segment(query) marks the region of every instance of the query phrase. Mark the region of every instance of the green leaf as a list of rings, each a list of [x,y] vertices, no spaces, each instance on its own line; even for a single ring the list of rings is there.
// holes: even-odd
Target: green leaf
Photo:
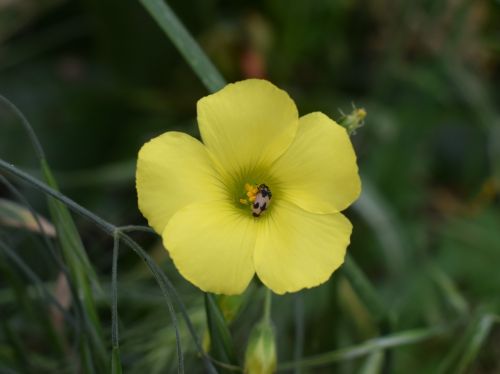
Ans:
[[[122,372],[121,362],[120,355],[120,351],[119,347],[114,347],[112,351],[112,356],[111,373],[114,374],[121,374]]]
[[[73,297],[79,297],[84,311],[86,315],[83,320],[92,343],[90,346],[97,355],[88,355],[87,360],[97,359],[97,365],[100,370],[105,370],[108,366],[106,343],[97,311],[93,294],[92,284],[102,292],[99,287],[98,279],[94,269],[89,260],[77,229],[72,217],[67,207],[62,203],[52,197],[48,197],[49,210],[57,232],[57,237],[66,263],[67,263],[71,280],[79,292]],[[42,173],[49,186],[58,191],[57,184],[45,159],[41,159],[41,165]]]
[[[68,208],[60,201],[48,196],[48,205],[52,220],[55,226],[62,253],[69,270],[70,283],[74,285],[73,299],[79,312],[80,322],[84,327],[80,341],[85,341],[85,346],[80,347],[85,353],[85,362],[91,363],[92,359],[96,359],[97,368],[101,371],[108,371],[108,365],[106,343],[96,308],[93,294],[92,285],[100,290],[97,276],[87,256],[79,234]],[[0,101],[12,110],[20,120],[31,141],[39,161],[42,173],[48,185],[59,195],[59,189],[48,164],[42,147],[32,127],[27,119],[17,107],[0,94]],[[12,166],[0,159],[0,164],[12,169]],[[91,345],[87,346],[86,334],[91,340]],[[89,348],[95,355],[88,353]],[[83,365],[90,367],[94,365]]]
[[[232,342],[231,334],[225,321],[223,314],[219,308],[213,294],[205,293],[205,307],[207,316],[207,320],[210,337],[210,343],[211,353],[215,359],[227,363],[236,364],[235,355]]]
[[[382,351],[375,351],[369,355],[364,363],[360,369],[359,373],[362,374],[377,374],[382,372],[383,365],[384,361],[384,355]]]

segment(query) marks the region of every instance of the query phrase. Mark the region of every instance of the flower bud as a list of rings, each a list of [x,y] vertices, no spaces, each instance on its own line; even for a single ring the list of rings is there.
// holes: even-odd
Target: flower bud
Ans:
[[[270,374],[276,372],[277,362],[276,346],[273,327],[272,327],[270,322],[262,321],[255,326],[252,331],[249,340],[245,355],[245,363],[244,372],[247,374]]]
[[[343,117],[340,119],[339,124],[344,127],[345,127],[349,134],[352,135],[356,133],[356,130],[364,125],[364,120],[367,114],[366,110],[363,108],[357,108],[353,106],[353,109],[351,113],[346,115],[342,113]]]

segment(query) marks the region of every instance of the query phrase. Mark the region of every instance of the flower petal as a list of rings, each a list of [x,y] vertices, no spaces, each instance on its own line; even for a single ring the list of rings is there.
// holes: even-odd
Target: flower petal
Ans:
[[[343,263],[346,249],[350,241],[352,226],[348,219],[340,213],[328,214],[316,214],[307,212],[292,204],[282,201],[277,201],[270,214],[260,225],[254,256],[254,262],[257,275],[266,286],[278,294],[297,291],[304,288],[311,288],[327,281],[333,272]]]
[[[197,104],[198,122],[203,141],[227,173],[234,176],[246,171],[258,165],[264,168],[268,166],[284,152],[293,140],[298,126],[298,114],[296,106],[287,93],[265,80],[250,79],[228,85],[218,92],[200,99]]]
[[[167,132],[144,144],[139,153],[136,174],[136,184],[139,208],[150,224],[158,233],[162,233],[167,223],[174,213],[186,205],[194,202],[215,199],[221,195],[222,190],[217,173],[213,167],[211,160],[203,144],[189,135],[177,132]]]
[[[164,244],[180,273],[189,281],[204,291],[229,295],[242,293],[248,285],[254,274],[253,254],[257,232],[255,222],[251,216],[244,216],[230,203],[219,201],[211,202],[195,203],[184,208],[174,215],[168,224],[162,236]]]
[[[288,149],[273,165],[270,174],[280,180],[282,185],[283,198],[296,204],[308,211],[316,213],[332,213],[341,211],[351,204],[359,196],[361,187],[355,153],[348,135],[345,129],[322,113],[317,112],[301,117],[296,137]]]

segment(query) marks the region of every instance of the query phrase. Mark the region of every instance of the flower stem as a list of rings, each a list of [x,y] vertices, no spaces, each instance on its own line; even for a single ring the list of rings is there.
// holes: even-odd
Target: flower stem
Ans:
[[[263,321],[266,322],[270,322],[271,320],[271,313],[272,295],[272,291],[268,288],[266,288],[265,293],[263,315]]]

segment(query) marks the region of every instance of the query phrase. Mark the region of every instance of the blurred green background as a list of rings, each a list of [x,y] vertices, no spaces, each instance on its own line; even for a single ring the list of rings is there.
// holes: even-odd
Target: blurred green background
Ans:
[[[302,114],[319,110],[338,120],[355,105],[368,111],[367,123],[353,136],[364,186],[363,197],[346,212],[355,225],[349,252],[373,284],[391,315],[391,332],[458,323],[455,327],[417,344],[395,348],[379,367],[364,357],[300,369],[305,373],[349,373],[376,368],[394,373],[452,372],[462,357],[472,355],[463,369],[475,373],[500,373],[500,328],[490,325],[482,337],[479,351],[469,347],[486,316],[500,315],[500,25],[500,1],[472,0],[379,0],[255,1],[173,0],[168,3],[228,81],[262,76],[289,92]],[[136,154],[144,141],[173,128],[198,136],[195,102],[208,92],[138,0],[5,0],[0,2],[0,93],[16,104],[29,120],[40,139],[62,192],[115,225],[146,224],[137,208],[134,180]],[[350,346],[385,333],[370,315],[340,271],[323,287],[273,299],[273,319],[276,325],[279,362],[284,362]],[[17,270],[13,261],[0,251],[0,372],[80,372],[84,355],[72,349],[73,330],[59,326],[45,300],[33,293],[32,280]],[[120,250],[118,282],[122,365],[126,373],[176,372],[175,336],[159,289],[141,260],[128,250]],[[39,235],[13,226],[6,216],[6,200],[17,200],[12,191],[0,183],[0,239],[20,256],[50,290],[60,273],[56,264],[47,256]],[[96,292],[97,306],[108,350],[110,343],[110,295],[112,240],[90,222],[76,217],[77,228],[104,291]],[[12,113],[4,106],[0,107],[0,157],[41,178],[40,170],[26,134]],[[200,335],[204,333],[205,319],[202,293],[180,278],[155,236],[146,233],[134,235],[173,280]],[[241,358],[250,326],[258,319],[258,291],[251,289],[251,301],[244,305],[231,325],[237,357]],[[186,372],[204,372],[186,328],[180,327],[186,358]],[[44,195],[8,176],[40,214],[50,217]],[[51,318],[48,329],[64,336],[61,349],[52,344],[37,311]]]

